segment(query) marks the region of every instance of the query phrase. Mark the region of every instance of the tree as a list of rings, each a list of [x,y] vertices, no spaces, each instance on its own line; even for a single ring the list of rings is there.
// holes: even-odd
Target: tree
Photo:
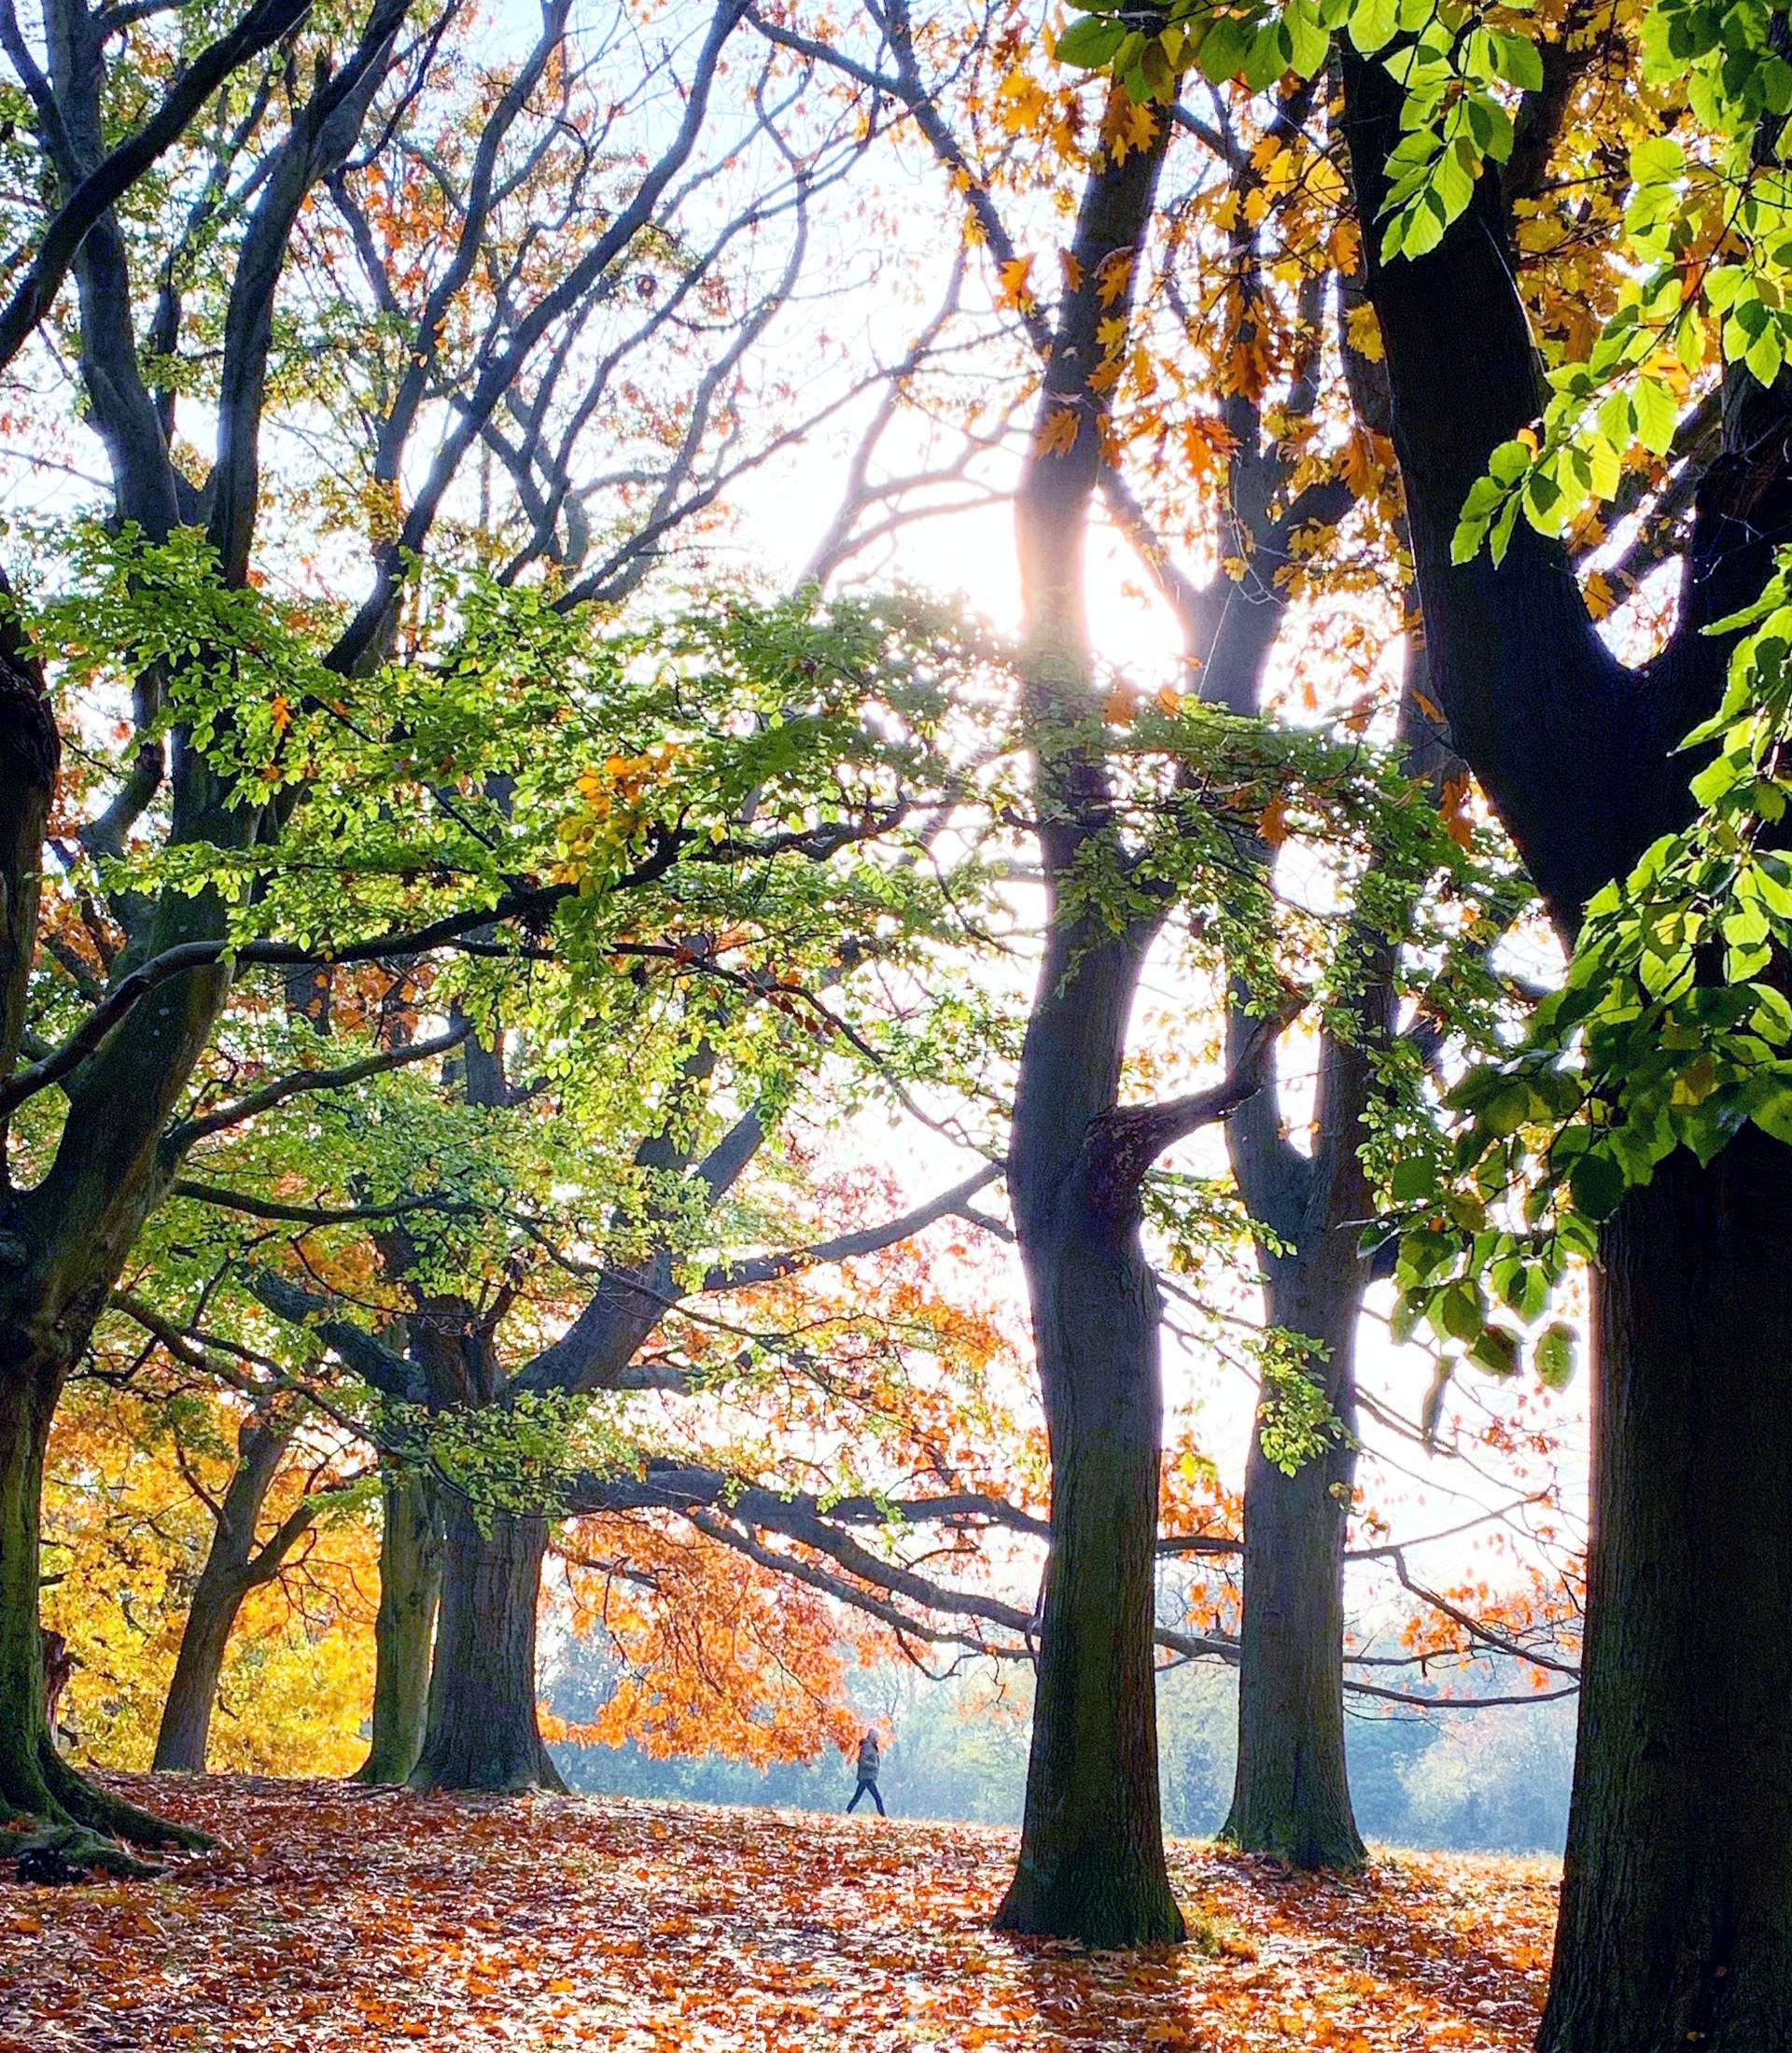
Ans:
[[[134,1320],[106,1320],[63,1397],[51,1435],[44,1498],[45,1621],[65,1634],[77,1660],[63,1711],[79,1757],[109,1767],[148,1769],[161,1732],[205,1724],[211,1767],[267,1773],[300,1761],[315,1773],[342,1772],[359,1757],[357,1729],[364,1714],[374,1540],[363,1488],[331,1488],[358,1464],[342,1459],[343,1436],[311,1419],[268,1482],[255,1537],[265,1543],[289,1519],[301,1534],[244,1588],[233,1587],[232,1548],[215,1514],[242,1505],[238,1439],[257,1430],[252,1399],[217,1376],[217,1359],[174,1336],[153,1341]],[[293,1395],[279,1392],[263,1412],[297,1409]]]
[[[155,1278],[140,1287],[179,1345],[232,1346],[246,1369],[287,1355],[287,1381],[431,1482],[446,1528],[440,1622],[418,1779],[446,1786],[515,1786],[557,1779],[537,1732],[534,1645],[542,1556],[572,1458],[623,1459],[612,1415],[625,1390],[727,1394],[731,1374],[684,1297],[764,1292],[921,1229],[994,1179],[987,1167],[935,1206],[779,1254],[727,1262],[705,1241],[735,1218],[735,1185],[777,1135],[793,1094],[842,1050],[877,1080],[879,1022],[920,1037],[925,996],[890,1021],[885,988],[923,971],[975,898],[978,858],[948,863],[930,846],[959,775],[929,738],[939,720],[969,713],[943,686],[957,648],[949,622],[882,605],[745,604],[606,635],[595,614],[486,588],[455,594],[454,662],[343,690],[314,733],[297,714],[288,730],[312,764],[310,797],[261,873],[259,913],[301,922],[324,873],[336,914],[389,887],[380,861],[362,870],[341,823],[371,816],[403,819],[406,866],[448,871],[456,857],[527,875],[558,870],[564,925],[483,939],[456,969],[412,959],[376,976],[339,971],[300,996],[240,993],[209,1060],[232,1094],[193,1116],[194,1147],[144,1247]],[[821,1390],[841,1365],[819,1349],[853,1320],[837,1310],[789,1342],[738,1328],[749,1388],[767,1348]],[[364,1390],[320,1388],[303,1354],[321,1343]],[[427,860],[421,821],[444,790],[443,845]],[[638,1359],[671,1321],[683,1361]],[[377,1051],[345,1061],[345,1040],[372,1028]],[[399,1698],[419,1694],[413,1667],[387,1679]],[[704,1506],[725,1495],[726,1473],[710,1470]],[[259,1328],[269,1312],[291,1330],[272,1344]],[[387,1656],[428,1652],[421,1629]]]
[[[454,11],[426,19],[407,40],[405,7],[378,0],[355,35],[319,27],[302,35],[314,86],[280,57],[231,85],[208,133],[189,132],[189,188],[133,186],[133,214],[99,215],[74,257],[83,393],[107,459],[112,535],[87,586],[95,640],[128,675],[135,723],[130,767],[90,818],[67,823],[84,857],[102,868],[152,824],[174,878],[91,900],[105,938],[100,994],[52,1045],[41,1029],[69,1011],[65,986],[32,1017],[42,866],[60,751],[46,679],[14,616],[5,631],[7,944],[0,1103],[10,1121],[15,1180],[5,1197],[7,1273],[0,1316],[0,1786],[12,1814],[158,1840],[160,1826],[75,1777],[47,1742],[38,1674],[36,1528],[44,1447],[57,1399],[145,1218],[180,1165],[179,1102],[228,997],[232,971],[258,959],[255,944],[235,950],[229,900],[208,865],[250,869],[290,820],[305,782],[271,765],[294,709],[331,704],[339,681],[377,666],[390,647],[405,587],[470,457],[508,407],[528,418],[520,475],[547,474],[548,505],[531,524],[536,561],[572,520],[563,467],[626,349],[604,356],[596,386],[560,411],[550,399],[557,379],[590,368],[574,345],[618,264],[690,191],[674,186],[704,127],[721,53],[742,10],[724,5],[694,42],[676,119],[637,161],[585,147],[617,119],[615,102],[590,71],[567,63],[565,12],[552,7],[500,79],[441,110],[468,184],[446,197],[457,226],[399,293],[380,272],[380,235],[357,235],[356,185],[373,178],[394,119],[442,77],[434,67]],[[368,319],[381,346],[337,357],[374,371],[358,529],[371,582],[351,619],[276,613],[252,594],[266,417],[301,397],[283,371],[329,361],[277,316],[322,192],[343,201],[348,238],[370,261]],[[147,68],[116,63],[109,48],[122,28],[159,69],[157,11],[119,18],[52,7],[37,140],[63,189],[94,173],[119,99],[131,101]],[[646,517],[615,573],[647,555],[680,515],[707,413],[653,470]],[[214,403],[216,459],[197,483],[175,435],[182,391],[197,382]],[[464,336],[451,318],[483,261],[497,289]],[[568,163],[576,165],[551,238],[528,210]],[[369,958],[413,952],[428,936],[366,934]],[[263,943],[263,963],[304,963],[309,946]],[[469,933],[506,908],[488,902],[438,940]],[[134,294],[146,271],[161,284],[147,322]],[[398,519],[392,508],[407,475],[423,482]],[[81,1839],[91,1857],[124,1866],[117,1850]],[[45,1111],[52,1088],[67,1100],[61,1123]],[[378,141],[356,154],[376,105]]]
[[[1398,544],[1383,403],[1360,328],[1361,289],[1336,314],[1348,379],[1330,373],[1325,324],[1337,265],[1355,266],[1343,178],[1307,128],[1314,93],[1296,83],[1263,115],[1217,82],[1204,108],[1141,88],[1093,107],[1032,68],[1009,21],[951,36],[929,22],[925,62],[907,9],[875,11],[865,50],[835,33],[761,24],[777,40],[906,109],[923,143],[963,197],[969,236],[987,249],[999,336],[973,328],[987,377],[1006,370],[1002,341],[1044,375],[1019,495],[1024,595],[1035,649],[1064,637],[1066,676],[1094,668],[1082,615],[1085,540],[1098,489],[1182,625],[1191,670],[1209,702],[1246,716],[1268,710],[1271,667],[1290,603],[1371,578]],[[1343,1552],[1355,1451],[1352,1348],[1369,1263],[1358,1244],[1371,1208],[1369,1109],[1393,1092],[1394,966],[1364,975],[1384,948],[1369,918],[1323,944],[1307,937],[1325,1085],[1310,1159],[1284,1139],[1268,1032],[1248,1009],[1261,926],[1230,929],[1239,999],[1232,1052],[1251,1081],[1225,1126],[1236,1176],[1255,1225],[1271,1324],[1288,1335],[1264,1388],[1265,1429],[1253,1449],[1245,1505],[1244,1723],[1233,1830],[1242,1842],[1322,1864],[1360,1859],[1344,1767]],[[1167,929],[1169,903],[1141,909],[1126,943],[1137,958],[1112,992],[1093,999],[1093,935],[1110,931],[1108,908],[1054,925],[1035,1022],[1061,998],[1063,1057],[1116,1071],[1127,1042],[1127,983]],[[1148,1744],[1103,1785],[1089,1764],[1110,1752],[1072,1718],[1100,1876],[1129,1871],[1101,1835],[1152,1810]],[[1055,313],[1026,246],[1040,189],[1082,207]],[[1269,870],[1288,830],[1273,798],[1257,821],[1243,817],[1211,924],[1241,898],[1239,874]],[[1330,1427],[1294,1462],[1263,1451],[1289,1376],[1297,1391],[1315,1380]],[[1085,817],[1106,825],[1123,806],[1068,731],[1043,752]],[[1130,859],[1119,841],[1070,833],[1045,865],[1062,877]],[[1212,547],[1219,572],[1203,583],[1179,566],[1166,524],[1184,541]],[[1057,1793],[1047,1753],[1029,1814],[1074,1816],[1079,1799]],[[1365,900],[1424,888],[1391,850],[1387,874],[1362,887]],[[1167,195],[1153,163],[1169,161],[1171,140],[1197,145],[1197,161]],[[1426,726],[1416,678],[1403,715],[1407,750]],[[1042,1093],[1054,1113],[1078,1101],[1056,1072]],[[1349,709],[1350,732],[1366,726],[1375,710],[1366,690]],[[1032,1109],[1024,1059],[1014,1147]],[[1354,510],[1370,538],[1345,544],[1337,526]],[[1064,1241],[1099,1243],[1100,1228],[1065,1223]],[[1339,605],[1337,632],[1363,643],[1363,627]],[[1110,1672],[1100,1654],[1069,1668],[1093,1678]],[[1128,686],[1110,698],[1110,719],[1125,725]],[[1198,778],[1197,744],[1171,774]],[[1065,1176],[1034,1161],[1027,1172],[1060,1187]],[[1018,1213],[1024,1246],[1046,1229]],[[1043,1734],[1058,1693],[1042,1689]],[[1104,1597],[1092,1607],[1102,1620],[1123,1615]]]
[[[256,1537],[275,1475],[301,1425],[298,1416],[249,1416],[239,1426],[236,1459],[223,1492],[214,1498],[182,1462],[189,1480],[214,1520],[213,1538],[193,1590],[160,1727],[152,1767],[158,1770],[204,1771],[207,1739],[228,1643],[245,1598],[277,1576],[317,1517],[318,1496],[308,1487],[262,1540]]]
[[[1770,1222],[1784,1212],[1792,1160],[1766,1130],[1736,1120],[1715,1150],[1696,1124],[1669,1124],[1634,1174],[1579,1172],[1576,1202],[1596,1224],[1594,1498],[1580,1723],[1561,1924],[1541,2045],[1586,2053],[1685,2043],[1740,2048],[1777,2045],[1792,2027],[1792,1965],[1778,1909],[1787,1885],[1785,1725],[1771,1707],[1782,1697],[1786,1600],[1779,1573],[1792,1500],[1785,1462],[1791,1305]],[[1456,741],[1519,845],[1566,943],[1614,879],[1647,888],[1637,860],[1662,837],[1660,862],[1694,813],[1680,741],[1723,703],[1737,613],[1757,598],[1788,527],[1785,394],[1778,361],[1703,325],[1701,276],[1648,327],[1635,312],[1665,281],[1651,270],[1588,355],[1561,362],[1552,384],[1571,412],[1612,385],[1611,433],[1669,447],[1674,396],[1659,378],[1677,349],[1723,383],[1721,447],[1698,472],[1677,622],[1659,655],[1632,670],[1597,635],[1558,531],[1588,496],[1552,484],[1568,470],[1556,398],[1546,418],[1533,342],[1512,278],[1499,166],[1470,153],[1474,180],[1432,208],[1433,228],[1415,237],[1393,174],[1403,94],[1379,60],[1344,50],[1345,122],[1363,219],[1391,223],[1371,257],[1370,289],[1386,342],[1399,451],[1434,676]],[[1733,139],[1677,218],[1689,226],[1718,195],[1738,222],[1747,276],[1757,186],[1770,202],[1782,177],[1757,91],[1784,23],[1729,14],[1685,45],[1669,9],[1643,31],[1663,76],[1687,77],[1701,121]],[[1584,105],[1592,123],[1630,59],[1619,42],[1608,69],[1571,37],[1507,63],[1529,90],[1519,119],[1546,152]],[[1632,232],[1657,252],[1647,195],[1649,158],[1638,151],[1627,168]],[[1735,35],[1741,54],[1715,87],[1715,40]],[[1533,510],[1510,513],[1498,468],[1509,468]],[[1549,468],[1533,471],[1523,431],[1542,441]],[[1410,159],[1433,147],[1423,120]],[[1497,520],[1497,554],[1478,546]]]
[[[379,1568],[380,1592],[375,1626],[375,1674],[370,1749],[357,1776],[370,1783],[397,1785],[408,1781],[421,1753],[427,1727],[428,1682],[443,1571],[443,1538],[436,1488],[423,1465],[388,1460],[382,1465],[382,1515]]]

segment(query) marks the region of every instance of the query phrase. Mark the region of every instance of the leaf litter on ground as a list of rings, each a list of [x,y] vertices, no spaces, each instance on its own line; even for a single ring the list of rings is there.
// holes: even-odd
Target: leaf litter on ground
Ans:
[[[171,1858],[160,1880],[52,1888],[0,1883],[0,2048],[6,2053],[324,2053],[427,2045],[459,2053],[1139,2053],[1139,2049],[1330,2047],[1343,2053],[1450,2047],[1468,2053],[1518,2053],[1532,2043],[1545,1990],[1560,1867],[1545,1860],[1382,1852],[1355,1878],[1312,1877],[1194,1840],[1171,1844],[1172,1877],[1197,1941],[1183,1948],[1113,1954],[1001,1937],[987,1929],[1012,1867],[1016,1835],[996,1828],[597,1797],[429,1798],[350,1785],[220,1777],[177,1781],[119,1777],[123,1791],[217,1837],[211,1853]]]

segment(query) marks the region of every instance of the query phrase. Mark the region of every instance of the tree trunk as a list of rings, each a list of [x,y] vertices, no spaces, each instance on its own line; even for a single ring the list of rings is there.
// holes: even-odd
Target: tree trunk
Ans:
[[[381,1592],[375,1625],[376,1664],[370,1754],[356,1778],[372,1784],[404,1784],[420,1758],[427,1727],[431,1655],[442,1582],[444,1539],[428,1472],[417,1466],[388,1464],[383,1473],[383,1516],[380,1562]]]
[[[1083,587],[1086,530],[1107,398],[1092,382],[1106,323],[1129,317],[1135,259],[1152,215],[1167,122],[1147,148],[1095,162],[1082,198],[1072,250],[1078,282],[1061,304],[1039,403],[1039,429],[1016,500],[1016,539],[1029,647],[1025,716],[1048,900],[1047,943],[1016,1082],[1007,1176],[1027,1276],[1052,1461],[1052,1551],[1044,1595],[1025,1813],[1016,1873],[996,1918],[997,1928],[1112,1946],[1180,1941],[1185,1931],[1169,1882],[1161,1836],[1153,1641],[1161,1431],[1157,1293],[1139,1240],[1138,1185],[1150,1157],[1123,1162],[1113,1129],[1132,999],[1157,920],[1147,916],[1118,932],[1106,915],[1073,911],[1064,883],[1093,852],[1123,871],[1127,856],[1112,836],[1108,764],[1086,726],[1094,701]],[[1043,432],[1062,410],[1078,424],[1067,449]]]
[[[444,1559],[437,1643],[429,1687],[427,1728],[420,1758],[408,1780],[414,1790],[564,1790],[539,1733],[536,1714],[536,1632],[541,1566],[548,1538],[545,1517],[489,1513],[489,1531],[482,1531],[472,1507],[460,1496],[446,1506]]]
[[[1591,1545],[1577,1751],[1554,1974],[1539,2044],[1542,2053],[1659,2053],[1698,2043],[1708,2053],[1762,2053],[1792,2045],[1792,1264],[1785,1260],[1785,1222],[1792,1213],[1792,1151],[1748,1128],[1704,1171],[1682,1152],[1662,1165],[1652,1186],[1632,1194],[1603,1235],[1597,1310]]]
[[[1243,1576],[1237,1765],[1232,1805],[1220,1837],[1246,1850],[1267,1853],[1305,1868],[1353,1868],[1365,1857],[1349,1795],[1343,1705],[1344,1551],[1354,1462],[1354,1345],[1362,1286],[1302,1276],[1306,1264],[1270,1256],[1266,1289],[1269,1323],[1321,1341],[1328,1351],[1309,1363],[1347,1436],[1307,1459],[1291,1476],[1264,1452],[1261,1411],[1253,1428],[1245,1483]]]
[[[1000,1931],[1074,1936],[1095,1947],[1181,1941],[1185,1927],[1169,1885],[1162,1841],[1152,1635],[1161,1445],[1159,1319],[1156,1287],[1133,1235],[1117,1247],[1100,1220],[1071,1218],[1060,1235],[1027,1250],[1036,1348],[1052,1459],[1052,1545],[1041,1638],[1023,1839],[1015,1874],[995,1921]]]
[[[59,1380],[35,1365],[0,1375],[0,1797],[9,1814],[59,1815],[61,1807],[46,1777],[45,1756],[53,1750],[45,1722],[39,1610],[39,1520],[44,1458]]]
[[[209,1730],[229,1641],[249,1583],[218,1562],[217,1543],[195,1587],[161,1718],[152,1765],[153,1770],[203,1773]]]
[[[238,1430],[238,1457],[221,1501],[204,1500],[216,1522],[206,1561],[194,1590],[161,1722],[153,1764],[155,1769],[203,1773],[208,1735],[226,1650],[243,1602],[250,1590],[273,1578],[311,1521],[311,1504],[303,1499],[258,1551],[254,1535],[270,1490],[301,1415],[261,1411],[243,1420]]]
[[[1603,1230],[1595,1284],[1591,1520],[1578,1742],[1555,1962],[1539,2044],[1542,2053],[1662,2053],[1695,2043],[1708,2053],[1765,2053],[1792,2045],[1792,1270],[1785,1250],[1792,1152],[1749,1127],[1706,1169],[1683,1152],[1666,1160]],[[1719,701],[1731,639],[1703,631],[1757,594],[1792,526],[1787,381],[1763,394],[1734,366],[1723,412],[1724,449],[1701,482],[1677,632],[1646,672],[1625,672],[1597,640],[1561,549],[1518,524],[1505,562],[1450,563],[1449,531],[1492,446],[1536,413],[1535,363],[1505,244],[1498,182],[1490,175],[1464,219],[1423,259],[1380,266],[1367,243],[1434,674],[1453,736],[1513,834],[1565,941],[1588,896],[1690,815],[1681,736]],[[1343,52],[1346,118],[1361,218],[1379,216],[1400,97],[1381,66]]]
[[[0,1335],[0,1806],[8,1819],[30,1822],[27,1828],[0,1832],[0,1850],[14,1850],[35,1837],[51,1837],[71,1862],[131,1876],[153,1872],[111,1842],[114,1835],[143,1846],[203,1847],[203,1836],[150,1816],[88,1782],[59,1757],[46,1722],[39,1613],[39,1529],[43,1472],[49,1425],[65,1375],[23,1346],[4,1347],[16,1328]]]

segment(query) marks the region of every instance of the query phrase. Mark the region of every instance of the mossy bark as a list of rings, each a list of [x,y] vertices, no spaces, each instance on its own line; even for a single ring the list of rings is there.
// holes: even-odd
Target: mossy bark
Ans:
[[[565,1788],[539,1732],[536,1691],[537,1612],[548,1531],[546,1518],[492,1511],[483,1527],[473,1506],[456,1496],[444,1508],[445,1546],[439,1621],[423,1749],[408,1782],[417,1790],[504,1791]]]
[[[356,1779],[373,1784],[403,1784],[421,1757],[427,1728],[432,1651],[442,1581],[444,1543],[441,1517],[428,1473],[420,1466],[388,1464],[383,1474],[383,1518],[380,1559],[381,1591],[375,1624],[376,1666],[370,1752]]]

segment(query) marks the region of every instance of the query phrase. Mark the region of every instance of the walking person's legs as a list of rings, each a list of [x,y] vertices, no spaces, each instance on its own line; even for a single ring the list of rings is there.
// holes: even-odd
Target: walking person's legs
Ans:
[[[875,1787],[874,1783],[861,1781],[858,1784],[852,1797],[846,1808],[848,1815],[854,1810],[858,1803],[866,1794],[868,1790],[876,1797]],[[880,1799],[878,1799],[880,1811],[882,1808]]]
[[[879,1817],[887,1817],[887,1811],[876,1782],[873,1781],[865,1785],[876,1805]]]

